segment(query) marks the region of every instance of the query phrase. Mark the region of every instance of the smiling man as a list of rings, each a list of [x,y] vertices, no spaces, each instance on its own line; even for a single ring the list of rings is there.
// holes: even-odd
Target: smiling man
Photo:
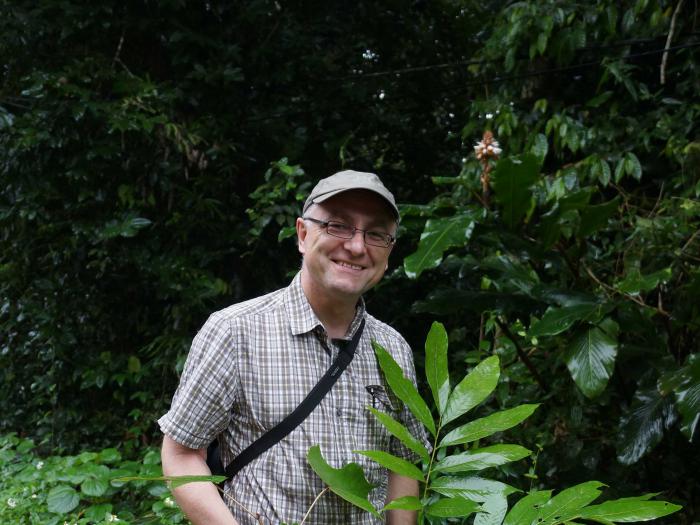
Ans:
[[[354,450],[383,450],[411,460],[416,459],[366,409],[370,405],[403,422],[418,439],[426,441],[424,429],[405,407],[389,392],[371,346],[373,339],[387,349],[415,384],[415,375],[411,350],[399,333],[366,312],[362,294],[378,283],[388,266],[388,257],[394,245],[399,215],[394,198],[375,174],[346,170],[320,181],[311,192],[296,223],[299,250],[303,257],[302,269],[287,288],[216,312],[210,317],[195,338],[170,410],[158,421],[165,436],[161,455],[165,475],[209,475],[205,449],[214,438],[220,438],[222,463],[228,464],[245,448],[292,412],[322,377],[344,344],[355,336],[359,337],[354,359],[313,412],[287,436],[240,470],[225,486],[225,504],[212,483],[190,483],[173,490],[180,506],[194,524],[254,524],[258,513],[265,523],[300,522],[325,486],[305,460],[309,447],[319,445],[326,460],[336,468],[353,461],[360,464],[374,489],[369,498],[377,508],[398,497],[418,494],[418,482],[389,472]],[[331,493],[325,493],[315,504],[306,522],[318,524],[373,524],[383,522]],[[389,511],[386,523],[415,524],[414,512]]]

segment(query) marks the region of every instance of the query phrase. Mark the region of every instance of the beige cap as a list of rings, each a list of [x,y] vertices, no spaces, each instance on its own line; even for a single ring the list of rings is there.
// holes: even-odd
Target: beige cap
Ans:
[[[317,184],[313,189],[306,200],[303,209],[303,214],[305,214],[308,208],[315,203],[320,203],[334,196],[346,191],[362,189],[374,192],[385,200],[391,209],[396,219],[399,220],[399,212],[392,194],[383,184],[376,174],[351,170],[344,170],[321,180]]]

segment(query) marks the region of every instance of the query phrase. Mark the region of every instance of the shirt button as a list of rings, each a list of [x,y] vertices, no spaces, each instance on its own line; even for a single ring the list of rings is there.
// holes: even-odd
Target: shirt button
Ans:
[[[342,411],[339,407],[336,411],[336,415],[339,417],[343,416],[342,415]]]

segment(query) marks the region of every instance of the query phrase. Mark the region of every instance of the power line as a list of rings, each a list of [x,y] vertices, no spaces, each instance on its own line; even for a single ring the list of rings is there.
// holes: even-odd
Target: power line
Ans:
[[[324,80],[333,82],[337,81],[360,80],[388,76],[394,76],[404,74],[427,72],[442,69],[453,69],[473,65],[483,65],[500,62],[502,59],[493,59],[487,60],[483,59],[481,60],[473,60],[443,63],[420,66],[400,68],[390,70],[350,75],[326,79]],[[622,47],[636,43],[645,43],[657,41],[659,39],[639,39],[635,40],[625,40],[604,45],[583,47],[578,49],[578,51],[602,49],[608,49],[618,47]],[[652,54],[663,53],[664,49],[656,50],[625,55],[619,58],[627,58]],[[672,47],[668,50],[679,49],[686,47],[696,47],[697,43]],[[525,57],[518,59],[518,61],[529,61],[529,58]]]
[[[483,86],[515,80],[560,73],[602,65],[606,58],[599,60],[586,62],[553,68],[537,70],[506,76],[495,76],[490,78],[461,82],[456,88],[445,90],[449,92],[456,92],[463,91],[465,87],[474,87]],[[622,61],[645,56],[662,54],[666,51],[674,51],[696,47],[700,46],[700,42],[694,42],[670,47],[635,53],[631,53],[620,57],[610,57],[612,61],[618,60]],[[301,110],[245,119],[246,122],[258,122],[302,115],[309,113],[309,109]],[[408,99],[409,95],[390,98],[393,101]],[[441,67],[446,67],[448,64],[437,64]],[[308,101],[301,101],[306,104]]]

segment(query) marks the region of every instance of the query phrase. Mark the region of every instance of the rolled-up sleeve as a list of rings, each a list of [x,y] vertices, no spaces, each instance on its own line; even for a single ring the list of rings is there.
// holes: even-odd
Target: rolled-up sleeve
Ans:
[[[169,411],[157,421],[162,432],[181,445],[195,449],[205,448],[220,433],[226,428],[229,422],[231,408],[234,404],[240,388],[240,382],[235,357],[236,349],[230,321],[217,314],[213,314],[204,325],[194,339],[177,389],[174,395]]]

